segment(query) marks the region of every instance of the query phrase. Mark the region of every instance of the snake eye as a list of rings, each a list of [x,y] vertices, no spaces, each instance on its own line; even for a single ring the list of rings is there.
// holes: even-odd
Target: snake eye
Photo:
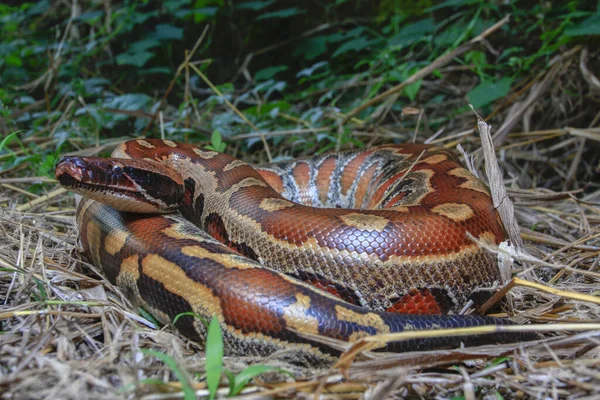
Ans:
[[[123,170],[120,165],[114,165],[112,168],[113,175],[114,174],[118,175],[122,174]]]

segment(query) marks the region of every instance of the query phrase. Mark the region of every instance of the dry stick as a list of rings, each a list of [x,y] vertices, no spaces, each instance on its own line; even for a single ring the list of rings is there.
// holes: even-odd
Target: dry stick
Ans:
[[[225,103],[243,120],[255,131],[260,131],[251,121],[246,118],[244,114],[240,111],[227,99],[225,97],[219,89],[215,86],[211,82],[194,64],[190,64],[190,66],[217,95],[222,98]],[[265,149],[267,156],[269,162],[272,162],[272,158],[269,146],[264,135],[260,135],[261,139]]]
[[[68,191],[64,188],[61,187],[45,195],[39,197],[29,202],[23,204],[17,207],[16,206],[16,210],[21,212],[48,201],[53,198],[63,194]]]
[[[343,124],[362,111],[372,105],[380,102],[389,96],[401,91],[407,86],[423,78],[440,67],[448,63],[454,58],[464,53],[469,50],[475,45],[507,23],[510,18],[510,13],[502,19],[476,37],[452,51],[441,56],[435,60],[430,64],[412,75],[403,82],[389,89],[383,93],[375,97],[352,110],[345,116],[341,122]]]
[[[20,178],[6,178],[0,179],[0,184],[5,183],[10,183],[8,184],[15,183],[48,183],[57,182],[55,181],[57,180],[44,177],[24,177]]]
[[[519,250],[523,248],[523,243],[520,234],[520,230],[515,217],[513,204],[509,197],[503,184],[502,175],[496,157],[490,132],[492,127],[486,123],[478,115],[478,128],[480,135],[484,157],[486,174],[489,182],[494,206],[498,211],[507,231],[508,236],[514,246]]]
[[[190,86],[190,71],[189,64],[186,63],[185,70],[185,81],[184,100],[184,104],[186,108],[189,103],[191,95]],[[188,143],[188,134],[187,129],[189,129],[190,123],[190,113],[186,111],[184,126],[186,130],[184,134],[184,141]],[[189,56],[189,51],[186,49],[185,54],[186,60]]]
[[[0,186],[1,186],[7,189],[14,191],[31,198],[38,198],[39,196],[33,193],[31,193],[16,186],[6,183],[2,183]]]
[[[183,62],[179,66],[164,95],[159,105],[152,116],[149,122],[142,133],[145,136],[147,132],[150,127],[155,121],[157,117],[159,112],[162,108],[166,102],[168,96],[172,90],[177,79],[180,74],[188,64],[202,42],[208,30],[208,26],[206,26],[204,30],[192,49],[187,55]]]

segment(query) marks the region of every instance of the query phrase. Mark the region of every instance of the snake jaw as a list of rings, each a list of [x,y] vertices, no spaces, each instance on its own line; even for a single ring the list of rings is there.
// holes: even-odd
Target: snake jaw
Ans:
[[[58,162],[55,171],[55,177],[61,184],[61,185],[69,187],[69,183],[73,181],[82,182],[82,166],[80,157],[62,157]]]
[[[154,161],[141,160],[108,159],[96,157],[84,157],[70,156],[61,158],[57,164],[55,172],[56,179],[65,187],[72,191],[109,205],[121,211],[145,213],[162,213],[175,211],[183,199],[184,187],[182,178]]]

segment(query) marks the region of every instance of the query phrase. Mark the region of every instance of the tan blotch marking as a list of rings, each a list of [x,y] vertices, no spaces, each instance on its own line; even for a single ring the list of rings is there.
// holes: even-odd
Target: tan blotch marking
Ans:
[[[437,164],[447,160],[449,158],[445,155],[441,154],[437,154],[426,158],[421,161],[428,164]]]
[[[490,195],[489,190],[485,184],[480,180],[476,178],[473,174],[466,169],[461,167],[459,167],[452,170],[448,171],[448,174],[454,176],[466,179],[465,182],[462,183],[457,187],[473,190],[484,193],[489,196]]]
[[[120,271],[116,279],[117,285],[121,287],[126,287],[131,289],[139,295],[137,288],[137,282],[140,276],[138,263],[139,257],[138,255],[132,255],[123,260],[120,266]]]
[[[163,140],[163,143],[168,146],[173,148],[177,147],[177,144],[174,142],[170,140]]]
[[[380,210],[391,210],[396,211],[402,213],[406,213],[410,211],[410,208],[406,206],[393,206],[395,207],[383,208]]]
[[[362,230],[377,231],[382,231],[390,220],[379,216],[359,213],[351,213],[346,215],[341,216],[340,219],[348,226],[357,228]]]
[[[233,185],[224,192],[224,193],[228,199],[232,194],[237,192],[238,190],[242,188],[255,186],[264,187],[269,187],[269,185],[263,181],[253,177],[248,177],[237,183]]]
[[[247,164],[241,160],[235,160],[223,167],[223,171],[229,171],[241,166],[247,166]]]
[[[135,141],[142,146],[151,149],[155,148],[155,146],[148,142],[144,140],[140,139]]]
[[[287,307],[283,314],[283,319],[285,320],[287,327],[303,332],[305,332],[316,335],[319,334],[318,327],[318,321],[315,317],[308,315],[308,310],[310,307],[310,297],[299,293],[295,295],[297,301],[293,304]]]
[[[175,239],[188,239],[195,240],[201,243],[202,242],[204,241],[204,238],[198,235],[187,234],[187,233],[179,231],[177,227],[171,227],[165,228],[162,233],[166,235]]]
[[[261,202],[259,207],[263,210],[269,212],[279,211],[288,208],[293,207],[294,203],[291,202],[284,199],[274,198],[264,198]]]
[[[101,265],[100,261],[101,235],[101,230],[99,225],[93,220],[89,220],[87,224],[86,231],[86,237],[89,248],[91,253],[90,255],[94,265]]]
[[[120,230],[114,230],[105,237],[104,244],[105,251],[111,255],[114,255],[120,251],[124,245],[129,235],[127,232]]]
[[[210,159],[218,155],[219,153],[214,151],[204,150],[200,148],[194,147],[196,148],[193,148],[194,153],[201,157],[205,159]]]
[[[355,312],[348,308],[338,305],[335,306],[337,319],[341,321],[347,321],[345,322],[355,323],[362,326],[375,328],[379,334],[384,333],[389,333],[390,329],[388,325],[384,322],[380,316],[374,313],[370,312],[363,314]]]
[[[458,222],[467,220],[473,217],[474,213],[471,207],[465,204],[455,203],[446,203],[433,207],[431,211],[437,214],[442,215],[448,218]]]
[[[162,284],[167,291],[180,297],[189,303],[193,311],[203,315],[222,315],[219,299],[213,293],[209,288],[189,278],[181,268],[176,264],[164,258],[154,254],[145,257],[142,261],[142,270],[144,274]]]
[[[256,266],[252,264],[252,261],[235,254],[222,254],[211,252],[200,246],[183,246],[181,252],[185,255],[201,259],[206,259],[208,258],[219,263],[227,268],[245,269],[250,268],[255,268]]]

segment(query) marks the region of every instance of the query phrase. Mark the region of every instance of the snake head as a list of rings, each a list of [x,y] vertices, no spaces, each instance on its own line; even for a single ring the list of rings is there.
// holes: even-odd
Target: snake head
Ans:
[[[55,171],[55,177],[63,187],[87,197],[107,204],[118,210],[143,213],[158,213],[171,212],[177,209],[183,197],[184,191],[183,180],[179,174],[156,161],[91,157],[67,156],[60,159],[57,164]]]

